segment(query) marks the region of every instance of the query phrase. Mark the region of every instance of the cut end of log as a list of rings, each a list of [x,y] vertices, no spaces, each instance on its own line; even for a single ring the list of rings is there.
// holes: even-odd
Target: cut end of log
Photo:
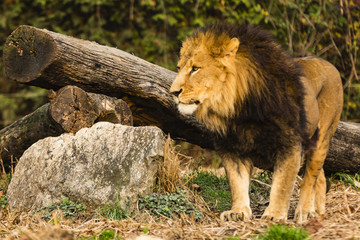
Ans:
[[[66,86],[58,91],[51,101],[49,108],[49,113],[54,121],[66,132],[76,133],[78,131],[82,128],[87,127],[91,127],[100,114],[100,111],[97,105],[92,98],[88,96],[86,92],[79,88],[74,86]]]
[[[38,77],[42,72],[52,61],[56,54],[57,48],[53,40],[47,33],[40,31],[36,28],[29,26],[20,26],[8,37],[3,50],[3,58],[6,75],[12,80],[22,83],[26,83]]]

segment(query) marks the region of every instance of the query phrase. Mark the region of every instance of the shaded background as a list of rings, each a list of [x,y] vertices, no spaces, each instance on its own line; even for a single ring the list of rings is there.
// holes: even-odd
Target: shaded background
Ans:
[[[233,23],[247,22],[253,24],[258,24],[272,32],[285,49],[295,56],[304,56],[315,55],[323,58],[334,64],[340,71],[344,86],[344,103],[343,120],[360,122],[360,56],[359,48],[360,38],[360,0],[324,0],[320,1],[300,0],[261,1],[249,0],[65,0],[61,1],[53,0],[0,0],[0,56],[7,36],[18,26],[25,24],[93,41],[124,50],[151,62],[175,71],[178,53],[182,41],[196,28],[215,21],[227,21]],[[1,60],[0,65],[0,129],[10,124],[19,118],[31,112],[47,101],[46,96],[47,90],[21,85],[6,79]]]

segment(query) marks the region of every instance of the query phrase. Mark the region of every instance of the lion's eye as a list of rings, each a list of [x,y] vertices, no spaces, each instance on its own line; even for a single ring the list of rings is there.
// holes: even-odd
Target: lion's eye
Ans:
[[[179,71],[180,70],[180,66],[177,66],[177,70]]]
[[[199,67],[195,66],[193,66],[191,72],[192,73],[199,70]]]

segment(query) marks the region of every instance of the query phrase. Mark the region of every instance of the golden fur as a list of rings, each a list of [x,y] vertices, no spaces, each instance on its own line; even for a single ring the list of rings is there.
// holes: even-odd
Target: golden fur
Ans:
[[[271,35],[259,28],[246,25],[235,26],[229,25],[213,25],[198,30],[184,42],[180,52],[180,57],[178,65],[179,72],[170,89],[181,114],[192,114],[209,129],[213,132],[217,143],[215,147],[223,156],[223,162],[230,185],[233,205],[231,210],[223,213],[220,218],[227,220],[251,219],[248,191],[249,182],[253,165],[274,171],[269,205],[262,217],[274,220],[286,220],[290,196],[296,176],[305,155],[306,166],[304,178],[301,188],[300,200],[296,212],[296,219],[300,221],[318,214],[323,214],[325,210],[325,178],[322,168],[329,146],[330,140],[334,133],[338,123],[342,107],[342,88],[339,73],[330,63],[317,58],[308,58],[292,59],[274,40]]]
[[[200,33],[198,37],[184,42],[183,46],[180,53],[181,57],[179,61],[178,66],[181,70],[176,81],[172,84],[172,89],[175,89],[182,85],[183,93],[180,101],[186,104],[195,100],[194,96],[200,97],[201,102],[196,112],[196,117],[206,125],[210,129],[218,132],[225,133],[227,123],[223,120],[234,116],[236,110],[235,108],[236,102],[241,102],[245,99],[250,87],[258,90],[258,94],[261,94],[261,85],[259,81],[256,82],[251,80],[256,78],[262,80],[261,72],[252,63],[245,53],[243,54],[234,52],[238,47],[239,41],[236,39],[230,39],[228,35],[215,36],[210,33]],[[200,68],[207,66],[206,72],[202,71],[195,74],[185,74],[191,71],[193,64]],[[251,86],[252,83],[257,83],[257,86]],[[206,82],[201,80],[207,78]],[[218,94],[211,94],[216,91]],[[211,95],[211,98],[206,97]],[[207,54],[202,53],[207,52]]]

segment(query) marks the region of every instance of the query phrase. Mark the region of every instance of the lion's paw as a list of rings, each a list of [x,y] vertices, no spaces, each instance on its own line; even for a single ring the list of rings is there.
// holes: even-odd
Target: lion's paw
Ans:
[[[263,214],[261,218],[261,219],[274,221],[275,222],[285,222],[287,219],[287,211],[282,211],[278,209],[275,209],[268,207],[267,208]]]
[[[302,222],[318,216],[318,213],[317,212],[313,210],[314,211],[301,211],[298,209],[296,209],[294,218],[297,223],[302,223]]]
[[[251,219],[252,215],[252,213],[250,207],[244,207],[242,208],[234,209],[227,211],[223,212],[220,216],[221,221],[248,221]]]

